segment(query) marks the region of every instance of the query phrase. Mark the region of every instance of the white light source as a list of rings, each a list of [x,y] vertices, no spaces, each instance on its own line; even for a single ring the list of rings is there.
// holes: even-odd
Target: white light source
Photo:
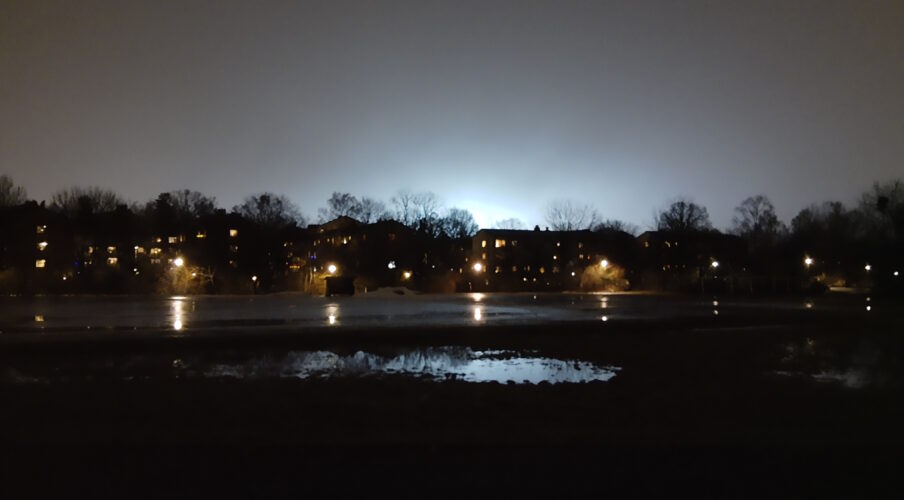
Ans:
[[[719,263],[719,262],[714,260],[714,261],[711,262],[711,267],[714,269],[718,268],[720,264]]]
[[[411,278],[412,274],[411,271],[406,271],[404,272],[403,273],[403,279],[407,280]]]
[[[396,268],[396,264],[395,261],[391,261],[387,264],[387,268],[391,270]]]
[[[483,267],[481,263],[479,262],[478,262],[473,265],[473,270],[478,273],[482,271]]]
[[[173,260],[173,265],[176,267],[182,267],[184,264],[184,260],[182,257],[178,257]]]
[[[899,277],[899,273],[898,271],[894,271],[893,276],[897,277],[898,275]]]
[[[602,259],[600,263],[600,266],[604,269],[608,267],[609,263],[607,259]]]
[[[871,266],[870,264],[866,264],[864,268],[867,271],[871,271]]]
[[[810,267],[813,263],[814,262],[812,258],[808,256],[804,258],[804,264],[808,267]]]
[[[327,268],[328,272],[331,274],[335,274],[337,270],[337,266],[334,264],[329,264]]]
[[[252,281],[255,282],[259,279],[258,278],[256,275],[253,275],[251,278]]]

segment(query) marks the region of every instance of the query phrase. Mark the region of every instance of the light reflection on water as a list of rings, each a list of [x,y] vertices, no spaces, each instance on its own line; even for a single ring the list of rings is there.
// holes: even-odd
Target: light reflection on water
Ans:
[[[616,367],[602,367],[583,361],[526,356],[506,351],[473,351],[469,348],[453,347],[438,347],[409,351],[392,357],[358,351],[351,355],[342,355],[328,351],[293,351],[281,358],[258,357],[241,364],[217,364],[204,371],[204,377],[259,378],[278,378],[319,379],[339,377],[370,377],[384,375],[405,375],[432,381],[457,380],[471,382],[528,383],[578,383],[610,380],[620,368]]]
[[[185,319],[184,304],[185,297],[175,296],[171,300],[171,306],[172,326],[173,330],[179,331],[183,329]]]

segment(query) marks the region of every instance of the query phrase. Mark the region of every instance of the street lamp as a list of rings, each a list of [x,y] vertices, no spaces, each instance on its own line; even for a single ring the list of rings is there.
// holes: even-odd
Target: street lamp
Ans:
[[[182,257],[178,257],[173,260],[173,265],[176,267],[182,267],[184,264],[184,260]]]
[[[473,265],[473,270],[478,273],[479,273],[482,271],[483,267],[483,265],[479,262],[478,262]]]
[[[871,271],[871,266],[870,264],[866,264],[864,268],[867,272]]]
[[[329,264],[327,268],[328,272],[331,274],[335,274],[337,271],[337,266],[334,264]]]
[[[607,259],[602,259],[600,263],[601,268],[605,269],[608,267],[609,263]]]
[[[715,260],[711,262],[711,266],[714,270],[718,268],[720,264],[717,260]]]
[[[804,262],[805,266],[809,268],[813,263],[814,261],[811,257],[807,256],[806,258],[805,256]]]

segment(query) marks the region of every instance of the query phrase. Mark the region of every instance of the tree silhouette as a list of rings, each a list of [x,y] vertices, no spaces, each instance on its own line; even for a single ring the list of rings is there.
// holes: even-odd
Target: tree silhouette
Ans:
[[[552,201],[547,205],[545,213],[545,220],[553,230],[562,231],[591,229],[597,222],[599,218],[598,213],[592,205],[586,204],[582,204],[569,200],[562,199]]]
[[[712,227],[707,209],[687,199],[680,198],[675,201],[666,209],[659,212],[656,217],[656,223],[657,229],[662,230],[681,232],[694,231],[710,230]]]
[[[268,228],[279,228],[294,224],[304,225],[305,220],[297,206],[285,196],[272,193],[261,193],[246,198],[242,204],[234,207],[233,211],[252,222]]]
[[[735,213],[732,232],[740,236],[753,240],[771,240],[778,236],[783,230],[783,224],[779,221],[772,203],[765,195],[755,195],[745,199],[734,209]]]
[[[20,205],[27,200],[27,194],[25,189],[20,186],[16,186],[10,177],[6,175],[0,175],[0,207],[8,207]]]

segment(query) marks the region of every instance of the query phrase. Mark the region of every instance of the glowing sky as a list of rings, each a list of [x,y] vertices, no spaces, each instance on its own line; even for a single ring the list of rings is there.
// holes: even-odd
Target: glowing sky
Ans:
[[[447,204],[471,209],[483,225],[508,216],[540,224],[546,201],[566,197],[595,204],[604,215],[647,226],[655,209],[677,195],[688,195],[707,206],[717,227],[728,226],[732,208],[745,196],[763,192],[771,197],[784,221],[808,203],[831,198],[851,202],[869,183],[904,174],[904,2],[804,2],[482,1],[266,2],[236,1],[0,1],[0,168],[39,200],[68,185],[101,185],[141,202],[165,190],[188,187],[213,195],[228,208],[247,194],[267,190],[289,194],[311,218],[334,189],[387,199],[400,187],[437,192]]]

